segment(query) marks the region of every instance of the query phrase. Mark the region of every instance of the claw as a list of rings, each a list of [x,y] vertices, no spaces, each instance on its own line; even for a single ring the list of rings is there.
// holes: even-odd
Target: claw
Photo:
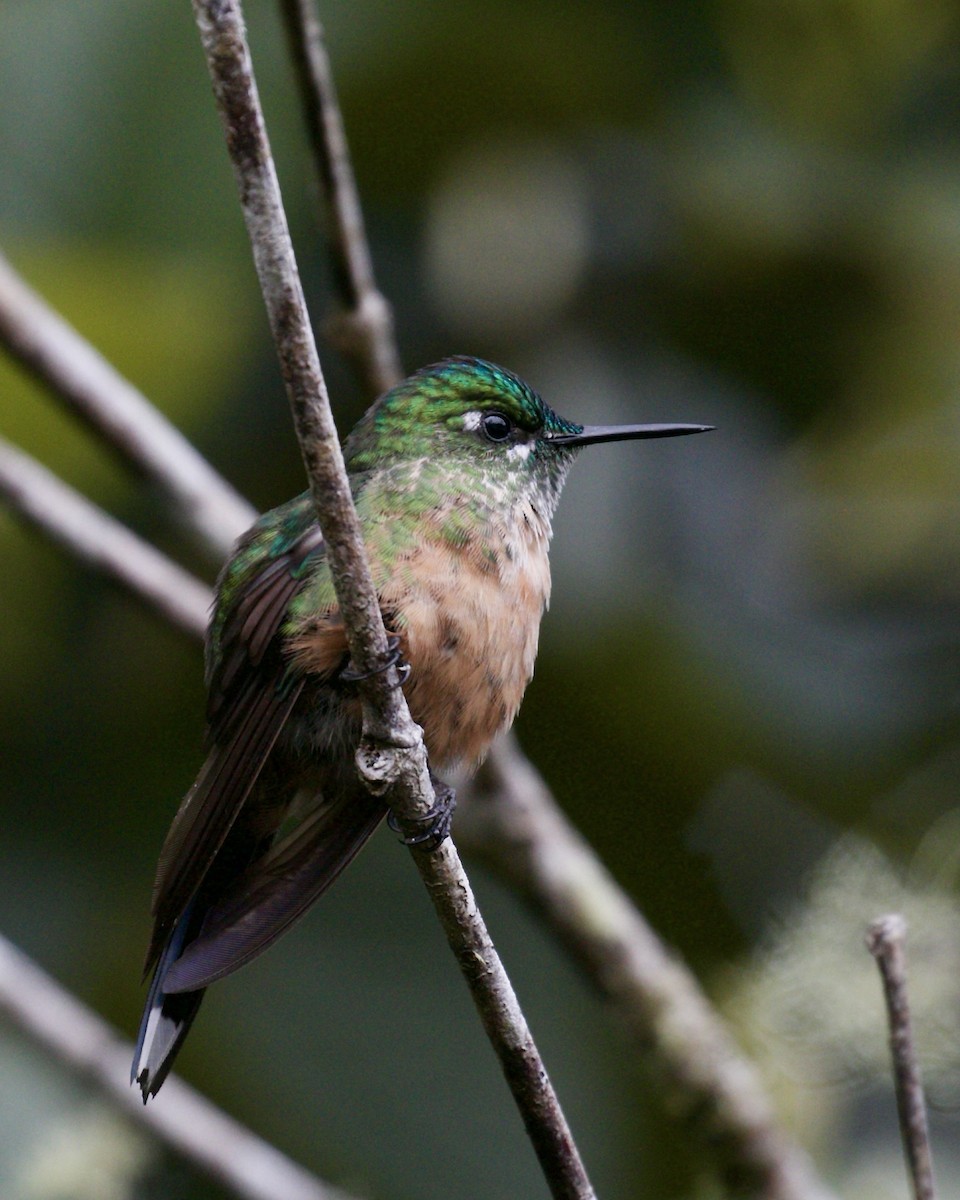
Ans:
[[[455,791],[449,786],[433,780],[438,802],[423,816],[412,818],[401,817],[392,811],[387,815],[387,823],[392,830],[397,833],[402,844],[433,852],[449,836],[456,799]]]
[[[388,634],[388,654],[383,663],[367,672],[359,672],[350,663],[340,671],[339,677],[341,681],[352,684],[385,672],[392,666],[397,666],[400,686],[402,686],[410,676],[411,668],[409,664],[403,661],[400,651],[400,639],[397,635]]]

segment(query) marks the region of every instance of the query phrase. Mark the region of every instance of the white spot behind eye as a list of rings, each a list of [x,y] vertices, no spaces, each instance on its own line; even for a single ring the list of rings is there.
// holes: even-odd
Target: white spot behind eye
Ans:
[[[475,432],[479,429],[482,415],[480,411],[470,411],[464,414],[463,421],[463,427],[465,431],[471,432]]]

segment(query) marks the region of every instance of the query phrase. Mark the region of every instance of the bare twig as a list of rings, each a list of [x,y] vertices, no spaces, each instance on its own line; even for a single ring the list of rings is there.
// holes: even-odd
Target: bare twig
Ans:
[[[401,694],[395,669],[380,670],[389,656],[385,630],[366,561],[361,534],[297,268],[273,160],[262,115],[238,0],[195,0],[193,5],[240,193],[241,205],[315,508],[320,519],[352,659],[360,674],[368,676],[365,721],[371,723],[382,740],[410,749],[419,741]]]
[[[0,255],[0,342],[37,378],[46,385],[125,459],[169,492],[191,528],[197,530],[220,559],[255,518],[256,512],[224,481],[196,449],[153,405],[17,275],[7,260]]]
[[[280,0],[300,87],[303,108],[319,174],[331,238],[331,257],[343,309],[326,326],[327,336],[354,364],[370,399],[399,383],[401,368],[395,341],[391,306],[377,288],[360,204],[331,69],[315,0]]]
[[[870,925],[866,937],[867,947],[876,960],[881,976],[888,1016],[889,1034],[899,1120],[910,1179],[915,1200],[937,1200],[922,1080],[912,1033],[907,986],[905,952],[906,922],[901,915],[893,914],[879,918]]]
[[[462,806],[458,828],[462,842],[529,899],[575,957],[631,1034],[661,1079],[671,1099],[671,1106],[713,1157],[719,1174],[734,1194],[774,1200],[829,1200],[830,1193],[816,1176],[807,1157],[780,1128],[754,1067],[742,1054],[688,969],[670,954],[576,830],[561,813],[538,773],[509,736],[501,741],[473,786],[470,802]]]
[[[387,660],[387,642],[304,302],[260,107],[237,0],[194,0],[194,7],[240,191],[241,201],[313,496],[324,537],[352,659],[362,673]],[[481,919],[455,848],[449,838],[436,852],[413,852],[495,1047],[554,1196],[580,1199],[594,1195],[559,1105],[511,987]],[[370,676],[365,687],[364,741],[357,762],[368,785],[385,794],[402,817],[423,817],[435,803],[421,738],[407,711],[395,667]]]
[[[0,494],[24,520],[92,567],[116,579],[179,628],[191,634],[203,636],[211,595],[208,587],[98,507],[79,494],[30,457],[0,439]]]
[[[129,1085],[129,1066],[133,1047],[6,940],[0,937],[0,1011],[31,1039],[84,1080],[93,1084],[137,1124],[150,1130],[168,1146],[210,1175],[243,1200],[351,1200],[347,1193],[326,1185],[221,1111],[175,1076],[165,1084],[163,1105],[144,1106]]]

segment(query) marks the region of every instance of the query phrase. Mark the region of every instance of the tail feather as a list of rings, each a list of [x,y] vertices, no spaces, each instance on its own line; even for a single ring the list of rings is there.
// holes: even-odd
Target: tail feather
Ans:
[[[201,890],[188,905],[161,948],[140,1026],[131,1079],[139,1084],[145,1101],[159,1090],[198,1011],[206,987],[256,957],[304,913],[358,853],[387,813],[385,806],[354,783],[341,789],[332,801],[318,799],[316,808],[287,834],[255,856],[247,869]]]
[[[165,948],[155,969],[140,1025],[131,1073],[131,1082],[140,1085],[144,1103],[157,1092],[169,1073],[177,1053],[193,1022],[202,1001],[204,989],[167,995],[164,989],[164,981],[168,971],[181,954],[191,922],[189,908],[177,925]]]

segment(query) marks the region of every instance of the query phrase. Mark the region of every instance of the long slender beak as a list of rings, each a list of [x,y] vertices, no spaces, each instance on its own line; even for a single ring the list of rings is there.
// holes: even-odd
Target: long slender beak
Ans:
[[[551,434],[547,440],[552,445],[575,447],[591,444],[623,440],[669,437],[712,431],[715,426],[692,424],[643,424],[639,425],[605,426],[583,426],[578,432]]]

